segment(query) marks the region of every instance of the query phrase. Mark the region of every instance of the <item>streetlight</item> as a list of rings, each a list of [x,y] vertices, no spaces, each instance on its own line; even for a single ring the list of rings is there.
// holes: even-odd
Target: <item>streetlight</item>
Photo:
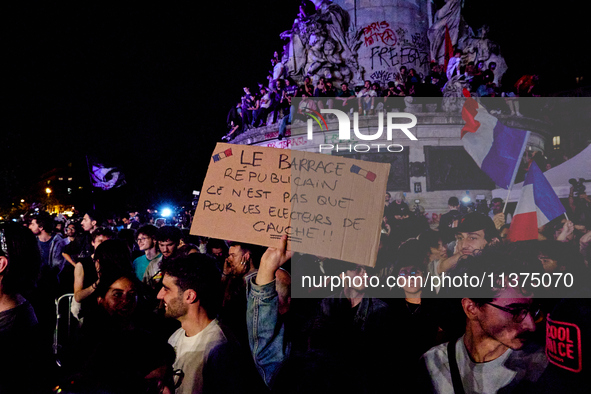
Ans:
[[[52,191],[49,187],[45,189],[46,194],[47,192],[48,198],[49,196],[52,192]]]

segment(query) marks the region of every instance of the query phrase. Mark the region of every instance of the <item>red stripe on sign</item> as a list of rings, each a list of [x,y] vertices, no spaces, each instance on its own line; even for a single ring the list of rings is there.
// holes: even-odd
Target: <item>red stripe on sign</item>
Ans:
[[[537,216],[536,212],[529,212],[515,215],[512,220],[508,236],[508,240],[512,242],[530,240],[538,240],[538,235]]]

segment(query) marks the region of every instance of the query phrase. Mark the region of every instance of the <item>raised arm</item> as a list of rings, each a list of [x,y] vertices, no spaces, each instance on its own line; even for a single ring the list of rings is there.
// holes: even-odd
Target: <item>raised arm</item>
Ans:
[[[276,273],[283,264],[291,258],[292,253],[286,250],[287,236],[282,236],[280,248],[268,248],[263,257],[256,277],[250,278],[247,284],[247,324],[251,351],[258,371],[268,387],[272,387],[278,374],[288,357],[290,350],[290,345],[285,337],[285,324],[279,312],[280,303],[275,283]]]

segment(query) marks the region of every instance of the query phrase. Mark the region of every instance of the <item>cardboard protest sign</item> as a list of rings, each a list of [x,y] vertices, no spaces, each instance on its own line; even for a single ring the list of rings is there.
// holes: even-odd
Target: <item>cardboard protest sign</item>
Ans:
[[[321,154],[280,149],[218,143],[212,157],[200,196],[190,234],[238,241],[268,246],[276,246],[282,234],[288,234],[288,247],[294,251],[322,256],[365,265],[374,266],[377,257],[387,180],[390,164],[368,162]]]

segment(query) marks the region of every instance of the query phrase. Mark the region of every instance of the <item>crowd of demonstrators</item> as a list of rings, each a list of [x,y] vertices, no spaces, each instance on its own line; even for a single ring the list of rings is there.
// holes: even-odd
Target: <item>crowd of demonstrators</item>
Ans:
[[[98,211],[88,211],[81,217],[58,226],[49,214],[37,213],[18,223],[12,222],[0,225],[0,345],[2,349],[0,381],[0,392],[65,392],[146,393],[249,392],[254,388],[266,389],[249,355],[247,339],[238,342],[231,330],[219,323],[217,318],[226,296],[222,274],[229,277],[235,259],[229,258],[227,242],[190,236],[187,229],[169,225],[158,228],[147,221],[132,227],[130,219],[119,223],[106,219]],[[72,293],[72,308],[56,315],[55,299]],[[246,339],[246,311],[244,303],[241,333]],[[288,298],[289,281],[278,290]],[[126,239],[130,231],[137,247],[129,245]],[[55,332],[58,327],[69,334]],[[54,334],[61,342],[54,343]],[[139,257],[133,258],[135,249]]]
[[[583,336],[588,338],[591,333],[588,321],[591,301],[570,296],[588,297],[589,261],[585,261],[591,241],[591,222],[579,222],[577,231],[572,221],[556,219],[549,228],[553,231],[541,229],[539,241],[510,243],[501,235],[510,219],[502,213],[503,201],[493,200],[485,212],[462,212],[458,198],[449,199],[449,212],[442,217],[438,231],[421,229],[413,226],[411,213],[401,194],[394,197],[387,193],[384,222],[376,268],[335,261],[318,256],[294,255],[295,283],[302,284],[305,276],[338,276],[342,278],[358,278],[375,275],[383,279],[387,277],[479,277],[494,272],[503,275],[504,285],[496,281],[494,287],[482,292],[474,291],[457,294],[454,288],[422,288],[411,282],[385,290],[347,284],[338,292],[330,295],[326,285],[307,289],[309,294],[322,299],[293,299],[287,316],[280,313],[280,298],[275,285],[274,274],[291,260],[291,253],[281,247],[269,249],[262,258],[258,273],[249,279],[247,307],[250,345],[260,374],[273,392],[325,392],[343,389],[373,392],[392,387],[393,381],[402,392],[550,392],[564,385],[583,393],[587,388],[571,384],[571,380],[586,381],[584,375],[570,372],[569,357],[575,364],[581,360],[582,353],[574,351],[567,356],[562,350],[562,363],[544,353],[544,346],[552,346],[552,341],[546,342],[546,324],[568,324],[584,330]],[[578,283],[557,299],[545,298],[554,294],[552,286],[531,284],[506,285],[508,278],[525,273],[572,275]],[[352,365],[355,379],[342,379],[342,371],[351,370]],[[411,238],[403,242],[396,232],[403,230]],[[557,323],[549,317],[557,315],[564,319]],[[387,223],[397,220],[403,223],[391,226]],[[545,233],[552,241],[542,241]],[[452,357],[457,367],[450,367]],[[381,329],[389,327],[386,335]],[[372,362],[382,360],[377,366]]]
[[[56,227],[52,217],[42,213],[0,226],[0,337],[2,352],[0,392],[49,392],[57,386],[64,392],[152,393],[175,392],[320,392],[355,391],[370,393],[392,390],[423,392],[546,392],[568,382],[585,380],[567,368],[587,354],[571,347],[569,357],[548,359],[555,349],[547,349],[546,327],[576,327],[584,347],[590,335],[588,290],[591,231],[588,196],[574,184],[568,208],[570,220],[558,218],[541,228],[539,240],[511,243],[502,234],[511,219],[503,213],[504,201],[495,199],[480,212],[465,212],[456,197],[448,199],[449,212],[442,216],[437,230],[430,228],[420,209],[410,210],[403,193],[386,194],[378,260],[374,268],[302,253],[292,257],[283,238],[276,248],[264,248],[242,242],[191,236],[185,228],[169,225],[158,227],[141,218],[111,221],[96,211],[85,211],[78,228],[75,220]],[[529,281],[509,287],[511,274],[572,275],[573,285],[556,297],[555,288],[544,282],[536,286]],[[72,294],[70,338],[53,344],[57,316],[54,301],[65,294]],[[494,288],[431,286],[426,280],[484,276],[494,272]],[[330,282],[306,287],[302,279],[307,276],[339,278],[344,285],[332,290]],[[367,276],[388,284],[387,279],[406,279],[384,288],[368,285]],[[303,287],[309,298],[292,298],[292,277],[294,285]],[[135,246],[126,241],[131,232]]]
[[[502,86],[498,75],[496,62],[480,60],[465,62],[462,50],[456,49],[453,56],[445,65],[432,61],[426,74],[419,73],[416,69],[401,65],[389,81],[381,80],[365,80],[361,86],[349,86],[348,82],[335,86],[338,81],[321,76],[305,75],[298,84],[291,76],[286,75],[286,69],[279,58],[274,56],[271,61],[273,68],[268,74],[269,86],[259,83],[257,88],[243,87],[244,94],[239,102],[228,111],[227,126],[228,132],[222,139],[229,141],[244,132],[252,128],[274,124],[290,115],[288,108],[292,97],[317,97],[319,109],[336,109],[348,111],[356,110],[361,114],[371,115],[383,110],[404,109],[404,102],[393,98],[413,97],[432,98],[442,98],[448,84],[459,84],[474,97],[496,98],[486,101],[486,107],[493,114],[502,114],[514,116],[522,116],[518,97],[541,97],[539,74],[526,74],[511,82],[505,75]],[[381,100],[377,98],[384,98],[385,107],[379,104]],[[289,119],[284,122],[290,123],[295,119]],[[425,103],[438,103],[435,101],[425,101]],[[356,100],[348,100],[353,96]]]
[[[446,288],[438,292],[409,282],[389,290],[389,294],[364,286],[351,286],[346,280],[342,290],[325,298],[312,300],[293,299],[288,316],[282,315],[274,274],[291,260],[292,253],[285,249],[285,240],[278,248],[269,248],[262,258],[257,275],[249,278],[247,308],[250,345],[260,374],[273,392],[324,392],[338,390],[373,392],[395,387],[402,392],[551,392],[565,385],[576,392],[586,392],[589,377],[570,367],[582,361],[581,346],[571,352],[560,349],[561,361],[546,354],[559,352],[547,336],[546,324],[576,327],[571,333],[588,339],[591,334],[588,318],[591,304],[588,298],[589,269],[575,245],[559,241],[500,242],[494,221],[485,214],[474,212],[457,216],[452,214],[453,254],[448,255],[438,231],[429,230],[388,250],[388,274],[400,277],[451,276],[479,277],[494,272],[499,277],[494,286],[455,288]],[[327,259],[294,256],[308,274],[314,272],[352,278],[375,274],[375,269]],[[559,299],[543,298],[555,293],[552,287],[522,280],[508,286],[509,277],[525,273],[571,273],[578,283]],[[578,346],[584,339],[568,344],[566,339],[557,346]],[[316,305],[316,313],[301,310]],[[558,324],[551,316],[561,316]],[[341,373],[349,371],[347,379]]]

